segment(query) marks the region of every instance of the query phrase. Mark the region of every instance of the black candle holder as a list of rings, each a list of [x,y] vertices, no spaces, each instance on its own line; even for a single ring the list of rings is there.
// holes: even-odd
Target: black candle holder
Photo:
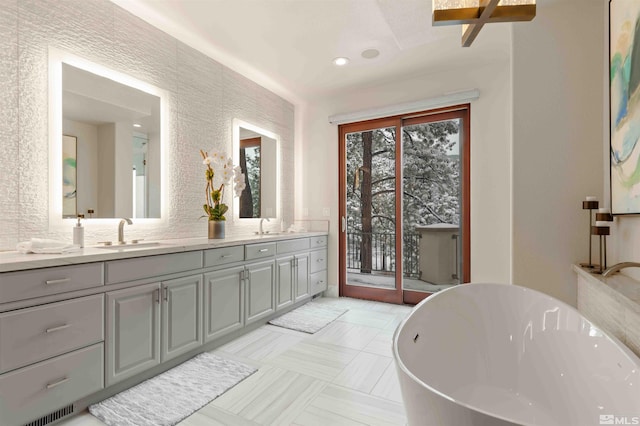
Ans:
[[[596,234],[592,234],[593,222],[593,210],[597,210],[599,207],[599,201],[582,201],[582,210],[589,210],[589,248],[588,263],[580,263],[580,266],[593,269],[597,266],[592,263],[592,235]]]
[[[606,248],[606,236],[610,234],[610,230],[609,226],[593,226],[591,229],[591,234],[599,236],[599,257],[600,263],[599,267],[591,272],[595,274],[602,274],[607,267]]]
[[[599,221],[613,222],[613,215],[610,213],[603,213],[597,212],[596,215],[596,222]]]

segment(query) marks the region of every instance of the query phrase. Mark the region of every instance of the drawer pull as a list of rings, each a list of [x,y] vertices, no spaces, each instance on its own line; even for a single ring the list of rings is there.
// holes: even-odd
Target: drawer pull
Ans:
[[[223,259],[228,258],[234,256],[231,254],[224,254],[226,255],[221,255],[222,260]]]
[[[323,284],[324,282],[324,280],[320,280],[319,282],[318,280],[318,284]]]
[[[270,250],[267,248],[263,248],[265,249],[260,249],[259,252],[262,253],[267,252]]]
[[[325,260],[321,258],[317,260],[318,263],[322,262]]]
[[[322,240],[317,240],[317,242],[316,240],[317,244],[321,244],[325,242]]]
[[[70,278],[62,278],[64,279],[49,280],[45,281],[46,286],[47,285],[50,285],[66,283],[70,281]]]
[[[71,326],[71,324],[64,324],[62,325],[46,329],[45,332],[45,333],[49,333],[62,330],[67,328]]]
[[[51,389],[56,387],[68,381],[70,379],[67,377],[65,377],[55,382],[49,383],[46,385],[46,389]]]

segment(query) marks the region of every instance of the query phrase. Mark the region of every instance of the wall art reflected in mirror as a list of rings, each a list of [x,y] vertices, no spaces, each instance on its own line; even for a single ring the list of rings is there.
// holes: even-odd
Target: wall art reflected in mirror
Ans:
[[[161,211],[161,97],[63,62],[62,67],[62,123],[63,143],[62,176],[63,217],[74,217],[79,214],[84,214],[86,218],[160,218]],[[69,148],[71,140],[75,141],[75,157],[71,158]]]
[[[246,186],[240,198],[234,200],[234,217],[239,219],[266,218],[275,218],[279,216],[279,139],[277,135],[253,125],[236,119],[234,123],[234,162],[240,166],[245,177]]]
[[[77,137],[63,134],[62,153],[62,167],[63,189],[63,217],[76,217],[78,213],[77,210]]]

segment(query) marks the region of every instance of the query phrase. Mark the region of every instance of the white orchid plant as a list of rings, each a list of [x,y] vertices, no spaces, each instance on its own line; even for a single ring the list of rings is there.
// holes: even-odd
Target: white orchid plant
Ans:
[[[245,188],[245,176],[242,172],[240,166],[234,167],[232,158],[227,157],[225,153],[215,151],[210,154],[200,149],[203,160],[203,164],[207,166],[205,174],[207,183],[206,188],[206,202],[203,206],[206,216],[210,221],[226,221],[225,214],[228,210],[228,206],[222,202],[223,200],[225,186],[229,184],[233,178],[235,196],[239,197]],[[218,172],[215,171],[214,167],[218,167]]]

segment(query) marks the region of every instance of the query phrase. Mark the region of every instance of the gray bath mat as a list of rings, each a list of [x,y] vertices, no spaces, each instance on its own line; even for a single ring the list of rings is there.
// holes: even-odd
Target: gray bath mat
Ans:
[[[336,307],[326,303],[318,303],[310,302],[292,311],[270,321],[270,324],[281,327],[313,334],[320,330],[348,311],[347,309]]]
[[[176,367],[105,400],[89,407],[90,413],[109,426],[170,426],[178,423],[256,371],[254,367],[207,353],[203,353]]]

